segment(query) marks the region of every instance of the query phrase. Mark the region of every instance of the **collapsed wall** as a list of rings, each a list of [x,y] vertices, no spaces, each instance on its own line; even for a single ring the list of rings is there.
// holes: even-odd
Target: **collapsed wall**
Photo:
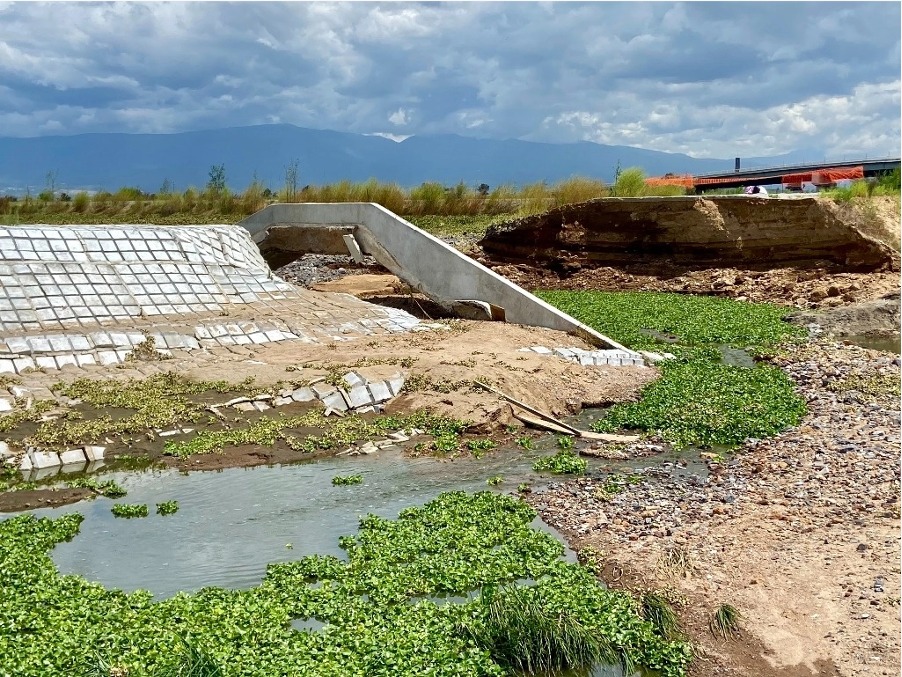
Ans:
[[[668,264],[701,267],[756,267],[819,266],[828,262],[849,271],[870,271],[897,267],[898,258],[889,246],[866,233],[832,201],[809,197],[788,199],[730,196],[707,198],[691,196],[664,198],[605,198],[561,207],[539,215],[492,227],[479,243],[488,256],[496,261],[553,265],[564,260],[592,265]]]

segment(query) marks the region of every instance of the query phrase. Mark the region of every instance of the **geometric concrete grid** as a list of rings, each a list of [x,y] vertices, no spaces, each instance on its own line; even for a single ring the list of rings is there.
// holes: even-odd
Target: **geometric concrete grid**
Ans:
[[[530,352],[542,355],[555,356],[585,366],[632,366],[641,367],[645,366],[643,356],[628,350],[606,349],[586,350],[574,347],[568,348],[557,348],[551,349],[540,346],[519,349],[519,352]]]
[[[405,311],[372,305],[348,295],[318,293],[297,288],[273,275],[244,229],[233,226],[161,227],[134,226],[24,227],[0,227],[0,374],[95,365],[114,365],[124,362],[134,347],[153,336],[155,348],[166,357],[174,350],[196,350],[208,347],[269,343],[287,340],[309,343],[350,340],[360,336],[409,331],[420,323]],[[245,307],[267,317],[268,321],[225,320]]]
[[[72,227],[32,226],[28,227],[0,227],[0,331],[33,331],[93,325],[107,320],[221,310],[229,304],[288,298],[295,288],[273,275],[244,229],[226,226],[185,227],[97,226]]]

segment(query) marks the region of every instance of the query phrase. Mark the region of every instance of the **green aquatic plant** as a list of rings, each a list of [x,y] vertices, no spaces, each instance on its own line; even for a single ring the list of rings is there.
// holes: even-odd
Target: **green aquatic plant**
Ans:
[[[486,481],[489,486],[497,486],[503,483],[503,476],[494,476],[489,478]]]
[[[66,482],[70,488],[86,488],[92,490],[97,494],[105,496],[109,498],[120,498],[127,495],[127,491],[112,479],[104,481],[100,481],[95,477],[87,476],[69,479]]]
[[[115,517],[124,518],[138,518],[147,517],[149,513],[147,504],[124,504],[118,503],[111,506],[111,512]]]
[[[575,444],[572,436],[566,435],[561,435],[557,437],[557,444],[558,448],[565,451],[569,451],[573,449]]]
[[[533,469],[539,472],[548,471],[554,474],[583,474],[587,467],[587,461],[571,451],[561,450],[554,455],[542,457],[534,462]]]
[[[160,502],[156,504],[156,514],[163,516],[167,516],[176,513],[179,509],[178,501],[174,500]]]
[[[554,292],[538,294],[545,300],[635,350],[674,352],[677,358],[658,363],[662,378],[644,387],[639,401],[613,405],[605,417],[595,422],[591,428],[599,433],[635,429],[655,433],[679,448],[689,445],[722,445],[734,447],[751,437],[766,438],[798,423],[806,410],[805,402],[795,392],[792,380],[779,368],[762,362],[752,368],[723,364],[719,345],[746,350],[761,355],[785,341],[801,340],[805,330],[781,320],[789,310],[770,304],[745,303],[722,298],[645,292]]]
[[[336,476],[332,478],[331,483],[336,486],[340,486],[361,484],[363,480],[363,476],[360,473],[355,475],[341,476]]]
[[[474,493],[447,492],[423,506],[406,508],[393,520],[369,514],[361,519],[356,534],[339,539],[347,559],[318,555],[270,564],[260,585],[245,589],[207,588],[157,601],[149,592],[109,590],[76,575],[61,575],[49,554],[57,543],[76,537],[85,516],[73,512],[52,520],[23,514],[0,523],[0,673],[26,677],[79,674],[97,654],[127,675],[184,674],[186,652],[178,648],[179,634],[189,638],[210,661],[234,677],[290,675],[341,677],[351,674],[378,677],[416,677],[427,673],[436,677],[502,677],[508,669],[474,637],[485,637],[488,598],[468,598],[468,591],[500,589],[521,578],[536,581],[527,594],[541,624],[565,616],[569,625],[611,647],[611,661],[639,665],[664,677],[684,677],[692,655],[688,643],[663,639],[652,624],[640,617],[630,594],[605,588],[588,569],[563,560],[563,545],[550,535],[531,527],[536,511],[515,498],[490,491]],[[328,625],[328,631],[294,630],[290,620],[315,617]],[[434,603],[437,596],[464,598],[465,602]]]

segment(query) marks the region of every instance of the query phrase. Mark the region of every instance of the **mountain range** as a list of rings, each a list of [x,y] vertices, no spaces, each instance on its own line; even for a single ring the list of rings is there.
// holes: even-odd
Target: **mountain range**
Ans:
[[[242,191],[255,178],[274,190],[284,185],[286,169],[297,161],[298,185],[334,183],[341,180],[362,181],[372,178],[411,187],[430,180],[449,185],[461,182],[471,186],[509,184],[520,185],[544,180],[551,183],[573,176],[593,177],[612,182],[617,168],[640,167],[649,175],[730,171],[734,165],[734,159],[696,159],[687,155],[587,142],[556,144],[516,140],[479,139],[454,135],[413,136],[399,142],[381,136],[302,128],[285,123],[166,134],[102,133],[21,138],[0,137],[0,193],[17,194],[36,193],[47,188],[50,174],[54,188],[68,192],[106,190],[114,191],[126,185],[155,193],[165,180],[177,190],[206,185],[212,165],[224,166],[227,186]],[[821,151],[809,149],[778,156],[741,159],[743,167],[777,165],[821,158]]]

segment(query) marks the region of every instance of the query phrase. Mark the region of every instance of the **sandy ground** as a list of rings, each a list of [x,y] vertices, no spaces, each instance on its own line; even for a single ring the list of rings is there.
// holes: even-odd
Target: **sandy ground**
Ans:
[[[838,675],[845,677],[900,674],[899,417],[898,358],[888,354],[827,342],[797,350],[780,361],[808,402],[809,411],[801,425],[769,440],[748,442],[728,463],[710,462],[710,477],[678,482],[676,468],[627,488],[611,500],[598,500],[599,480],[583,479],[560,484],[530,498],[547,521],[564,532],[575,548],[592,547],[598,552],[606,581],[634,589],[669,589],[685,602],[678,607],[686,630],[699,649],[694,675]],[[707,628],[708,614],[725,601],[744,615],[739,636],[727,641],[714,638]],[[879,376],[896,389],[875,397],[841,386],[850,375]]]

